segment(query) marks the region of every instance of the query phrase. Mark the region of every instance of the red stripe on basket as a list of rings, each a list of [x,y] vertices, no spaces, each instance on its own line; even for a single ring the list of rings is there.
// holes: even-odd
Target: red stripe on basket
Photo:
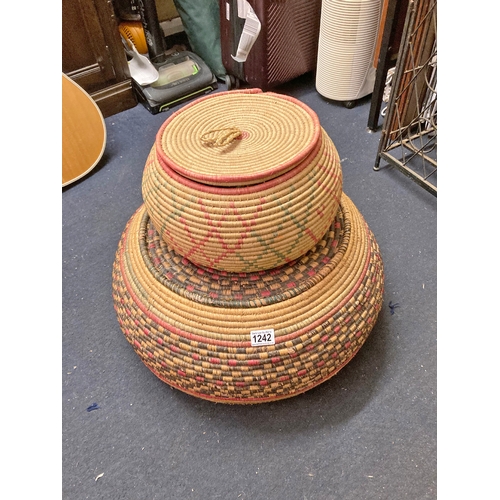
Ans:
[[[334,179],[333,183],[333,187],[329,184],[327,184],[319,178],[316,182],[316,185],[318,189],[318,190],[322,190],[334,198],[338,204],[339,200],[337,196],[338,184],[339,183],[335,182],[338,178],[338,176],[333,174],[334,175],[331,174],[332,170],[331,168],[328,168],[328,175]],[[329,180],[329,182],[333,182],[331,181]]]
[[[199,240],[193,235],[187,222],[182,216],[179,220],[183,224],[183,228],[186,235],[192,243],[192,247],[186,252],[181,250],[180,246],[175,242],[175,238],[172,234],[170,240],[172,245],[178,249],[179,253],[183,254],[184,258],[190,259],[194,253],[200,253],[207,260],[208,258],[205,254],[203,250],[204,244],[208,241],[211,236],[212,232],[208,231],[203,238]]]
[[[317,207],[316,210],[317,215],[321,218],[323,218],[325,216],[324,207],[324,203],[322,207]]]
[[[307,228],[305,232],[316,244],[318,242],[318,238],[317,237],[310,229],[311,228]]]

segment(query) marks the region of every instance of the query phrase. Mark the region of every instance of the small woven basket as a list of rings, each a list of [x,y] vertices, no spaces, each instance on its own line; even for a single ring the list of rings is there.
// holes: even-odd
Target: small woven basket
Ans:
[[[336,216],[323,238],[301,258],[273,270],[248,273],[231,273],[197,266],[171,248],[159,235],[143,204],[130,219],[119,243],[113,268],[113,301],[121,329],[145,365],[164,382],[191,395],[216,402],[246,404],[265,402],[292,397],[310,389],[327,380],[349,362],[365,341],[375,324],[383,300],[383,266],[378,246],[370,229],[350,199],[344,193]],[[251,332],[274,331],[274,344],[252,346]]]
[[[298,258],[318,243],[330,226],[339,206],[342,189],[342,175],[338,153],[332,141],[320,126],[316,114],[302,103],[292,98],[271,93],[263,93],[254,89],[215,94],[197,100],[172,115],[162,126],[147,160],[143,175],[142,192],[147,211],[160,235],[173,249],[197,265],[232,272],[253,272],[277,267]]]

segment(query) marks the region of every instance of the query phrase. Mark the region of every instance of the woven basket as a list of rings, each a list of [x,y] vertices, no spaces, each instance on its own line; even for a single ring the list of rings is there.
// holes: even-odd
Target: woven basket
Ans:
[[[218,402],[247,404],[265,402],[291,397],[315,387],[337,373],[357,353],[372,329],[381,307],[383,295],[383,264],[374,236],[351,200],[344,193],[336,216],[329,230],[317,245],[299,259],[273,270],[250,273],[231,273],[198,267],[169,247],[158,234],[143,204],[131,218],[119,243],[113,268],[113,300],[121,329],[145,365],[159,378],[174,387],[197,397]],[[251,332],[274,329],[275,345],[252,346]]]
[[[161,128],[146,163],[142,184],[142,194],[148,212],[161,237],[174,249],[197,265],[233,272],[252,272],[274,268],[298,258],[318,243],[330,226],[338,208],[342,191],[342,175],[338,153],[332,141],[320,126],[314,112],[293,98],[254,91],[219,93],[197,100],[172,115]],[[204,130],[226,130],[231,124],[237,128],[237,135],[221,146],[203,143],[200,139]]]

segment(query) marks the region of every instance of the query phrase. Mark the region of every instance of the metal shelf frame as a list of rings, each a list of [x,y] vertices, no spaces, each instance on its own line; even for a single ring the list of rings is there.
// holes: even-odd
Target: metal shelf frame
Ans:
[[[409,177],[432,194],[437,196],[437,42],[436,38],[437,28],[437,0],[410,0],[406,16],[404,29],[380,140],[374,170],[380,170],[380,163],[382,159]]]

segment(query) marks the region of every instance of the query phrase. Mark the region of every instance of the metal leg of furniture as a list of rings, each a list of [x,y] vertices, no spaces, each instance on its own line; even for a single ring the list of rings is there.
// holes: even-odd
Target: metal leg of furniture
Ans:
[[[387,74],[391,64],[391,45],[394,26],[397,21],[398,11],[398,0],[389,0],[381,45],[377,65],[376,78],[374,86],[374,90],[372,96],[368,122],[368,127],[369,131],[375,131],[378,127],[378,123]]]

